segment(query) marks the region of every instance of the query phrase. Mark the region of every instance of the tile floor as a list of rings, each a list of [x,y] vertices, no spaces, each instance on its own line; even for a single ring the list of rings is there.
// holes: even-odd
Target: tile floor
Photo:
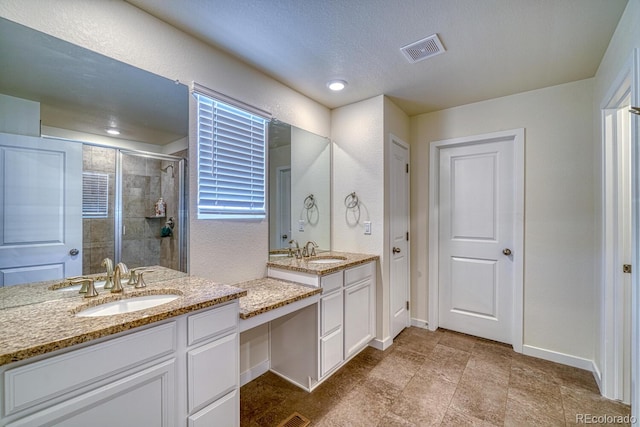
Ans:
[[[560,426],[581,424],[581,415],[617,417],[629,416],[629,406],[602,398],[590,372],[518,354],[505,345],[449,331],[432,332],[412,327],[402,332],[385,352],[367,348],[311,393],[305,392],[271,373],[267,373],[241,388],[241,426],[246,427],[275,427],[295,411],[310,419],[312,426],[381,426],[385,427],[438,425],[443,426]]]

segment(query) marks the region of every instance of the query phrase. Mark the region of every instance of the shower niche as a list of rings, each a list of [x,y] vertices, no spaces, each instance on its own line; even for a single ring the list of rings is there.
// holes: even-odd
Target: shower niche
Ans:
[[[156,265],[186,272],[185,200],[184,180],[185,172],[186,153],[176,153],[171,156],[83,144],[83,174],[102,174],[108,176],[107,197],[107,208],[103,215],[88,217],[83,214],[83,274],[101,273],[105,268],[101,265],[103,258],[110,258],[117,262],[121,261],[131,268]],[[162,212],[156,211],[159,201],[162,205]],[[87,194],[85,189],[82,196]]]

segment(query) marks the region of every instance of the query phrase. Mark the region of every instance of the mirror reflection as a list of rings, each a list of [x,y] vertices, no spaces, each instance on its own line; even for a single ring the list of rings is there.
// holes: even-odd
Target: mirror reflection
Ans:
[[[4,168],[13,163],[16,174],[0,177],[0,199],[5,200],[0,215],[4,220],[0,234],[5,237],[0,248],[0,286],[104,272],[103,259],[110,258],[115,262],[122,261],[131,267],[159,265],[178,270],[186,270],[185,195],[185,176],[188,141],[188,88],[184,85],[150,73],[7,20],[0,18],[0,59],[4,67],[0,77],[0,156]]]
[[[301,245],[313,240],[321,250],[331,250],[330,230],[331,193],[330,189],[331,161],[331,143],[329,139],[273,119],[269,126],[269,141],[270,233],[270,256],[284,255],[292,239]]]

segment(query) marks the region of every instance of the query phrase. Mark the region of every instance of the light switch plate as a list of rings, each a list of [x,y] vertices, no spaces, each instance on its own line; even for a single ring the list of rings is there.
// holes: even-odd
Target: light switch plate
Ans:
[[[305,221],[303,220],[299,220],[298,223],[298,231],[300,232],[304,232],[305,226]]]
[[[367,235],[371,235],[372,232],[371,227],[371,221],[365,221],[364,224],[364,234]]]

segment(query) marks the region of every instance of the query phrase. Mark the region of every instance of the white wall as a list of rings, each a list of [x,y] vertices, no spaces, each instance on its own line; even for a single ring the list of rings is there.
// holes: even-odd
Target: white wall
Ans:
[[[40,137],[40,103],[6,95],[0,93],[0,132],[5,133],[25,135]]]
[[[611,88],[626,63],[630,58],[634,48],[640,48],[640,0],[630,0],[621,18],[597,72],[594,81],[593,111],[594,133],[593,142],[594,162],[593,166],[598,178],[594,183],[596,207],[596,220],[594,226],[596,233],[596,254],[600,256],[602,249],[601,231],[602,227],[602,189],[600,177],[602,170],[602,135],[601,108],[607,93]],[[604,284],[599,281],[595,291],[595,299],[598,303],[596,307],[597,319],[597,326],[600,322],[601,303],[601,294]],[[601,359],[601,343],[599,339],[596,343],[595,362],[598,369],[602,372]],[[597,265],[596,278],[601,279],[600,260]]]
[[[377,324],[376,335],[378,340],[385,341],[389,336],[388,214],[388,208],[385,204],[387,187],[386,170],[386,146],[390,132],[408,142],[409,130],[409,117],[389,99],[382,95],[370,99],[332,110],[331,125],[331,137],[334,143],[333,168],[333,206],[332,245],[335,250],[373,254],[380,256],[380,268],[378,272],[377,294]],[[355,191],[360,203],[359,215],[345,207],[345,197]],[[371,221],[372,232],[369,236],[364,234],[364,221]]]
[[[427,320],[428,268],[428,185],[429,143],[433,141],[525,127],[525,163],[524,344],[552,352],[565,354],[580,359],[593,360],[595,335],[594,268],[594,208],[593,183],[595,179],[592,144],[593,132],[591,110],[593,79],[576,82],[412,117],[411,164],[412,294],[415,298],[413,317]]]

